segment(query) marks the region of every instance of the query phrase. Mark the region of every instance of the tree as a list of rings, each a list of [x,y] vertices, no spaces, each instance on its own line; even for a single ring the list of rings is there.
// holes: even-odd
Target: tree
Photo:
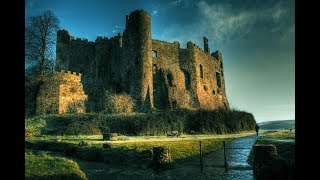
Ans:
[[[28,68],[33,74],[42,76],[48,72],[53,71],[54,61],[54,49],[56,41],[56,33],[59,28],[60,24],[59,20],[56,16],[53,11],[48,10],[37,16],[33,16],[26,19],[25,30],[25,59],[28,64],[29,68]]]

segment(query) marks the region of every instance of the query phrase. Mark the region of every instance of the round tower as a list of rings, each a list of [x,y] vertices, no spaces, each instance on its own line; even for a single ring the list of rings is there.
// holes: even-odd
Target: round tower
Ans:
[[[137,100],[137,104],[140,111],[150,111],[153,106],[153,85],[152,62],[152,51],[151,28],[151,18],[149,13],[145,11],[141,10],[136,10],[129,15],[126,22],[127,26],[126,30],[128,35],[129,46],[127,51],[130,51],[130,60],[133,67],[133,71],[132,75],[133,81],[131,84],[130,92],[133,97]]]

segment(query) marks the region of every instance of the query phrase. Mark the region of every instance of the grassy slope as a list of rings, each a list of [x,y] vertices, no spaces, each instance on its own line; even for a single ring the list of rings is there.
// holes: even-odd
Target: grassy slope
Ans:
[[[52,144],[46,148],[53,149],[63,149],[67,145],[71,145],[80,149],[81,154],[83,154],[79,156],[84,158],[82,159],[89,159],[85,157],[91,152],[93,153],[99,150],[102,154],[113,155],[117,155],[123,153],[129,154],[132,153],[138,153],[144,150],[152,149],[155,146],[169,146],[171,150],[173,160],[183,159],[199,155],[199,141],[202,140],[203,153],[208,153],[213,151],[217,149],[222,146],[223,141],[228,141],[234,139],[232,138],[248,135],[255,133],[253,131],[240,134],[214,135],[183,135],[179,137],[153,136],[143,136],[137,137],[119,136],[117,141],[108,141],[112,146],[113,151],[109,150],[103,149],[102,144],[107,141],[102,141],[102,135],[88,136],[60,136],[62,140],[61,143],[52,143],[52,141],[57,136],[46,136],[28,137],[25,139],[29,142],[37,143],[46,142]],[[91,145],[87,147],[81,147],[77,144],[82,140],[84,140],[91,143]]]
[[[290,129],[294,129],[295,127],[295,120],[281,120],[277,121],[270,121],[259,123],[258,123],[260,127],[260,129],[283,129],[287,128]]]
[[[86,175],[80,170],[78,165],[74,162],[65,158],[58,157],[54,157],[46,154],[42,154],[36,155],[29,151],[28,151],[26,152],[25,153],[25,176],[27,179],[30,178],[50,178],[54,177],[59,178],[85,179],[87,179]]]

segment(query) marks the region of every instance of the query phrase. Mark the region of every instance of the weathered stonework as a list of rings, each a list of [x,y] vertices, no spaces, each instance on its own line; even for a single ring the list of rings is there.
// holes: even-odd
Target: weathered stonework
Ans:
[[[59,30],[57,34],[56,63],[56,71],[65,70],[82,73],[81,82],[85,93],[88,97],[86,105],[87,111],[99,111],[103,110],[100,104],[102,92],[107,90],[115,94],[122,93],[129,94],[135,101],[135,111],[148,112],[154,108],[164,110],[172,110],[181,108],[212,109],[223,108],[230,109],[226,96],[224,76],[222,62],[222,55],[219,51],[215,51],[211,55],[208,46],[208,39],[204,37],[204,51],[191,42],[188,42],[187,48],[180,48],[179,42],[173,42],[173,43],[152,39],[151,34],[151,18],[148,12],[141,10],[136,10],[126,17],[126,27],[123,33],[109,39],[105,37],[99,37],[93,42],[89,42],[85,39],[76,39],[65,30]],[[62,85],[55,95],[61,97],[65,87]],[[56,98],[46,100],[56,106]],[[59,102],[59,107],[66,107],[60,102],[69,102],[65,96],[65,101]]]
[[[60,71],[62,72],[57,72],[49,75],[45,77],[44,81],[40,88],[39,95],[38,93],[37,100],[36,113],[41,114],[73,112],[78,113],[85,112],[85,103],[87,99],[87,95],[85,95],[81,82],[80,83],[81,78],[81,74],[73,72],[67,71]]]

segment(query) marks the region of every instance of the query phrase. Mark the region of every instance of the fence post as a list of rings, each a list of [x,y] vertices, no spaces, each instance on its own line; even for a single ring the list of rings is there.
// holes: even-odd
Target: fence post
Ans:
[[[225,141],[223,141],[224,151],[224,166],[227,167],[228,166],[226,158],[226,148]]]
[[[203,163],[202,160],[202,143],[203,142],[199,141],[200,151],[200,163],[201,167]]]

